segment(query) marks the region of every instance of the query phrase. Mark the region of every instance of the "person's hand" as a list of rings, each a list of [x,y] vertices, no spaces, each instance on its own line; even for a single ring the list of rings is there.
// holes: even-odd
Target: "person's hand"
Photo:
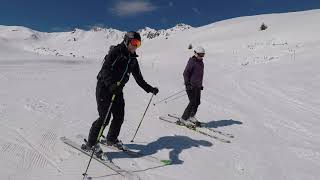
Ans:
[[[159,91],[160,90],[156,87],[152,87],[151,92],[155,95],[157,95]]]
[[[203,90],[204,89],[202,85],[200,89]]]
[[[109,91],[113,94],[119,94],[122,90],[122,86],[119,85],[115,83],[116,84],[111,84],[109,88]]]
[[[190,83],[186,83],[185,86],[186,86],[186,90],[188,90],[188,91],[192,90],[192,85]]]

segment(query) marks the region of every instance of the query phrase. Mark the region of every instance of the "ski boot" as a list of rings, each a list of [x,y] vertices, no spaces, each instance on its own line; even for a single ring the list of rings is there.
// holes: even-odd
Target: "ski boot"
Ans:
[[[192,117],[191,117],[187,120],[194,124],[195,127],[197,127],[201,126],[201,124],[194,116]]]
[[[84,144],[82,144],[81,149],[85,151],[90,152],[94,151],[94,155],[98,158],[104,160],[105,160],[104,154],[102,149],[99,144],[93,145],[95,146],[90,146],[88,143],[88,142]]]
[[[184,120],[183,118],[180,118],[176,123],[179,125],[185,126],[189,128],[194,129],[196,127],[194,123],[190,121],[189,122],[189,118],[188,120]]]
[[[101,143],[102,144],[113,147],[116,149],[124,151],[128,150],[128,149],[122,142],[122,141],[117,139],[114,141],[109,140],[105,138],[104,138],[100,141]]]

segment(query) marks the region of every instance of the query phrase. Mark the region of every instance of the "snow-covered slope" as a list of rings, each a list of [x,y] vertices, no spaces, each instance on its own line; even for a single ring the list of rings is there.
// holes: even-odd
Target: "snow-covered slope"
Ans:
[[[200,179],[249,180],[266,179],[315,180],[319,178],[320,158],[320,83],[319,69],[320,47],[319,25],[320,10],[282,14],[275,14],[236,18],[172,34],[169,38],[144,39],[142,47],[138,49],[139,61],[145,80],[154,86],[159,86],[160,92],[152,101],[157,105],[151,105],[134,142],[130,142],[151,96],[138,87],[134,80],[129,81],[124,90],[126,102],[126,114],[120,137],[129,147],[162,159],[172,159],[173,165],[163,167],[142,158],[130,158],[120,153],[112,152],[108,153],[114,162],[122,168],[132,171],[141,179],[191,180]],[[89,159],[61,142],[58,137],[66,136],[80,142],[82,137],[87,135],[92,122],[97,118],[95,99],[95,91],[96,75],[101,65],[101,61],[110,42],[100,37],[110,34],[109,38],[113,43],[120,42],[123,34],[115,30],[96,29],[91,31],[76,30],[72,32],[58,33],[42,33],[20,27],[8,27],[0,26],[0,32],[0,160],[0,178],[20,180],[31,179],[81,179]],[[182,73],[188,59],[194,53],[188,48],[190,44],[194,47],[201,44],[206,48],[204,87],[197,117],[211,128],[236,136],[231,138],[215,133],[216,136],[230,140],[230,144],[223,143],[186,129],[159,121],[158,116],[173,113],[181,114],[188,102],[185,95],[171,101],[156,103],[164,98],[184,89]],[[93,160],[88,173],[95,179],[125,179]],[[46,56],[42,54],[55,50],[63,56]],[[264,22],[268,27],[267,31],[259,31],[259,27]],[[34,54],[36,47],[48,48],[50,50],[38,50],[38,55]],[[75,58],[69,56],[71,52],[75,54]],[[88,56],[96,60],[87,60]],[[144,31],[152,32],[152,28]]]

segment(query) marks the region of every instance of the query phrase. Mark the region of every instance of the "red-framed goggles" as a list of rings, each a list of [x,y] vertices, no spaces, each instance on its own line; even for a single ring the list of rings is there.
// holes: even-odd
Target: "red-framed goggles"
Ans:
[[[135,48],[139,48],[141,45],[141,41],[137,39],[132,39],[130,42],[131,45],[137,47]]]

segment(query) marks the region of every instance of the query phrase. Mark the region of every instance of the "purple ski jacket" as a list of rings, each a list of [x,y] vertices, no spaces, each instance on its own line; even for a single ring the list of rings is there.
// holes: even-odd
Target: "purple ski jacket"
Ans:
[[[193,87],[197,87],[201,88],[202,87],[204,70],[204,65],[203,60],[199,60],[194,56],[190,58],[186,67],[183,74],[184,78],[184,80],[185,84],[186,84],[190,83]]]

